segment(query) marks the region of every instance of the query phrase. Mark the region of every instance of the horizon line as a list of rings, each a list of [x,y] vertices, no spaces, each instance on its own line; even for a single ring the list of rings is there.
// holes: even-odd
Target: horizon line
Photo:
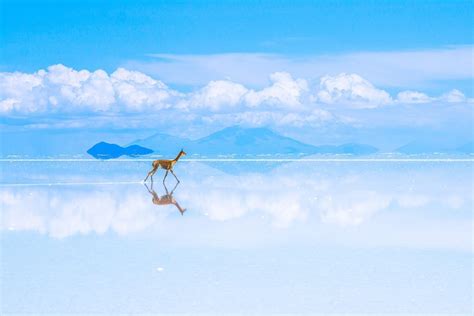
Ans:
[[[474,158],[189,158],[187,159],[181,159],[180,162],[474,162]],[[157,159],[110,159],[104,160],[96,159],[64,158],[65,159],[55,158],[50,159],[46,158],[41,158],[9,159],[0,158],[0,162],[152,162]]]

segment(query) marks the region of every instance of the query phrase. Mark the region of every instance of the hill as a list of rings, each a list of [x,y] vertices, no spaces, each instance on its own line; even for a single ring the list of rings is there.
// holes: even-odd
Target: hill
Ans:
[[[104,142],[99,142],[86,151],[86,152],[95,158],[100,159],[110,159],[117,158],[123,155],[127,155],[133,157],[149,154],[153,152],[153,150],[143,147],[136,145],[132,145],[124,148],[118,145]]]
[[[378,149],[369,145],[357,144],[347,144],[335,146],[330,145],[320,146],[313,146],[279,134],[267,128],[245,128],[237,126],[232,126],[221,130],[199,139],[195,140],[191,140],[158,133],[144,139],[139,139],[131,143],[144,146],[153,149],[155,153],[166,155],[174,155],[183,147],[190,155],[207,156],[215,156],[220,155],[237,157],[241,156],[284,155],[339,154],[363,155],[375,153]]]
[[[280,135],[266,128],[244,128],[233,126],[224,129],[197,140],[189,144],[188,151],[200,155],[243,155],[286,154],[309,153],[313,152],[315,147],[298,141],[291,138]]]
[[[188,139],[169,135],[162,133],[156,133],[144,139],[138,139],[130,143],[130,145],[137,145],[153,149],[154,153],[162,155],[174,155],[178,152],[183,148],[188,148],[192,141]]]

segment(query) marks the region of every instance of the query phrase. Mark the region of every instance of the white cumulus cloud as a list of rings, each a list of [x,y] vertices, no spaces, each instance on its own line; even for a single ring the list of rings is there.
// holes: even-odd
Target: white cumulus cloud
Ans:
[[[317,101],[329,104],[345,104],[355,108],[374,108],[392,102],[390,95],[386,91],[376,88],[367,80],[356,74],[350,74],[342,73],[336,76],[325,76],[320,79],[320,86],[316,96]]]
[[[430,97],[427,94],[415,91],[403,91],[397,94],[397,100],[402,103],[426,103],[430,102],[434,99]]]
[[[438,102],[457,103],[469,101],[461,91],[454,89],[445,93],[438,97],[431,97],[424,93],[416,91],[403,91],[397,94],[397,101],[401,103],[409,104],[414,103],[425,103]]]
[[[139,111],[148,107],[161,108],[166,107],[166,102],[178,93],[169,88],[163,83],[139,72],[127,70],[120,68],[110,75],[100,69],[92,72],[85,70],[78,71],[63,65],[53,65],[44,70],[40,70],[32,74],[25,74],[16,72],[12,73],[5,72],[0,74],[0,111],[5,113],[12,112],[24,113],[39,112],[70,112],[91,111],[95,112],[102,111]]]
[[[270,78],[272,85],[256,92],[252,90],[245,96],[246,103],[250,106],[257,106],[263,103],[280,106],[296,107],[301,105],[301,96],[308,91],[308,85],[305,79],[294,79],[289,73],[283,72],[277,72],[270,75]]]
[[[466,101],[466,96],[460,91],[456,89],[454,89],[440,96],[440,99],[443,101],[451,103],[463,102]]]
[[[243,99],[243,96],[249,91],[243,85],[226,80],[221,80],[217,81],[211,81],[206,86],[194,93],[191,93],[188,99],[182,103],[185,107],[198,108],[209,108],[215,111],[219,110],[224,107],[233,107],[241,103]]]
[[[327,121],[344,122],[342,111],[349,109],[371,109],[389,105],[444,102],[448,103],[471,102],[460,90],[452,90],[440,96],[433,97],[418,91],[401,91],[394,99],[386,91],[375,86],[371,82],[357,74],[340,73],[334,76],[327,75],[320,78],[319,85],[315,86],[312,82],[302,78],[298,78],[287,72],[275,72],[270,74],[268,84],[260,89],[249,87],[229,79],[221,80],[212,80],[202,87],[186,93],[172,89],[163,82],[141,72],[120,68],[111,73],[99,69],[94,71],[78,70],[58,64],[33,73],[9,72],[0,72],[0,115],[6,116],[19,114],[25,116],[35,113],[45,114],[52,119],[57,112],[63,114],[62,122],[67,122],[64,118],[64,114],[86,114],[91,118],[102,118],[105,123],[117,120],[117,116],[126,117],[126,126],[143,126],[142,122],[153,116],[163,121],[178,120],[189,122],[193,121],[226,123],[231,124],[287,126],[318,126]],[[346,117],[345,122],[350,122],[352,118]],[[102,113],[118,114],[108,116]]]

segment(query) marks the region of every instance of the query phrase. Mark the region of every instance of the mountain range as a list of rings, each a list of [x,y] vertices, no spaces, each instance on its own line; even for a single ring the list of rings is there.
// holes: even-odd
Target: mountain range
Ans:
[[[407,144],[396,149],[396,152],[404,154],[460,154],[474,154],[474,142],[469,142],[464,144],[460,146],[455,147],[448,143],[438,142],[414,141]]]
[[[327,145],[313,146],[279,134],[267,128],[245,128],[237,126],[231,126],[196,140],[173,136],[161,133],[154,134],[146,138],[133,141],[129,145],[138,145],[153,149],[154,153],[166,156],[174,155],[183,147],[190,155],[209,156],[223,155],[227,156],[282,155],[301,155],[326,154],[369,155],[378,152],[377,148],[369,145],[354,143],[350,143],[339,145]],[[447,141],[423,141],[419,140],[410,142],[393,151],[403,154],[433,154],[437,153],[450,154],[474,154],[474,142],[469,142],[459,146],[454,145]]]
[[[317,154],[343,154],[356,155],[371,154],[378,150],[374,147],[355,143],[339,145],[333,145],[315,146],[278,134],[267,128],[245,128],[234,126],[219,131],[202,138],[193,140],[181,137],[172,136],[162,133],[154,133],[148,129],[138,130],[93,130],[79,131],[71,129],[66,129],[50,131],[39,131],[35,130],[20,132],[0,132],[0,158],[56,158],[83,157],[92,144],[99,144],[105,140],[109,143],[118,144],[128,144],[124,147],[135,145],[150,149],[156,154],[172,158],[183,147],[190,156],[198,156],[213,157],[221,155],[228,157],[246,157],[258,155],[289,156],[303,156]],[[474,141],[464,138],[457,141],[440,137],[421,137],[396,149],[386,148],[387,152],[395,152],[412,155],[425,154],[474,155]],[[133,153],[133,146],[130,152],[124,149],[110,149],[110,158],[121,154],[136,156],[143,153],[139,151]]]
[[[221,155],[237,157],[239,156],[260,155],[300,155],[323,154],[345,154],[360,155],[371,154],[377,152],[377,148],[368,145],[358,144],[346,144],[338,146],[324,145],[326,146],[313,146],[279,134],[267,128],[245,128],[237,126],[232,126],[216,132],[202,138],[195,140],[191,140],[159,133],[143,139],[138,139],[129,145],[137,145],[152,149],[157,154],[169,156],[175,154],[183,147],[188,154],[203,156],[216,156]]]

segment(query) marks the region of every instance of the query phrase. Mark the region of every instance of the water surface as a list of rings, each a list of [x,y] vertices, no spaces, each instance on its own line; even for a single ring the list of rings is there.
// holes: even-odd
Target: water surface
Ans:
[[[175,167],[180,184],[169,174],[165,187],[161,180],[164,172],[157,173],[153,186],[141,184],[151,163],[143,161],[3,161],[0,192],[1,218],[1,313],[140,313],[241,314],[410,313],[455,313],[468,314],[472,313],[473,253],[473,162],[467,161],[428,161],[239,161],[182,161]]]

